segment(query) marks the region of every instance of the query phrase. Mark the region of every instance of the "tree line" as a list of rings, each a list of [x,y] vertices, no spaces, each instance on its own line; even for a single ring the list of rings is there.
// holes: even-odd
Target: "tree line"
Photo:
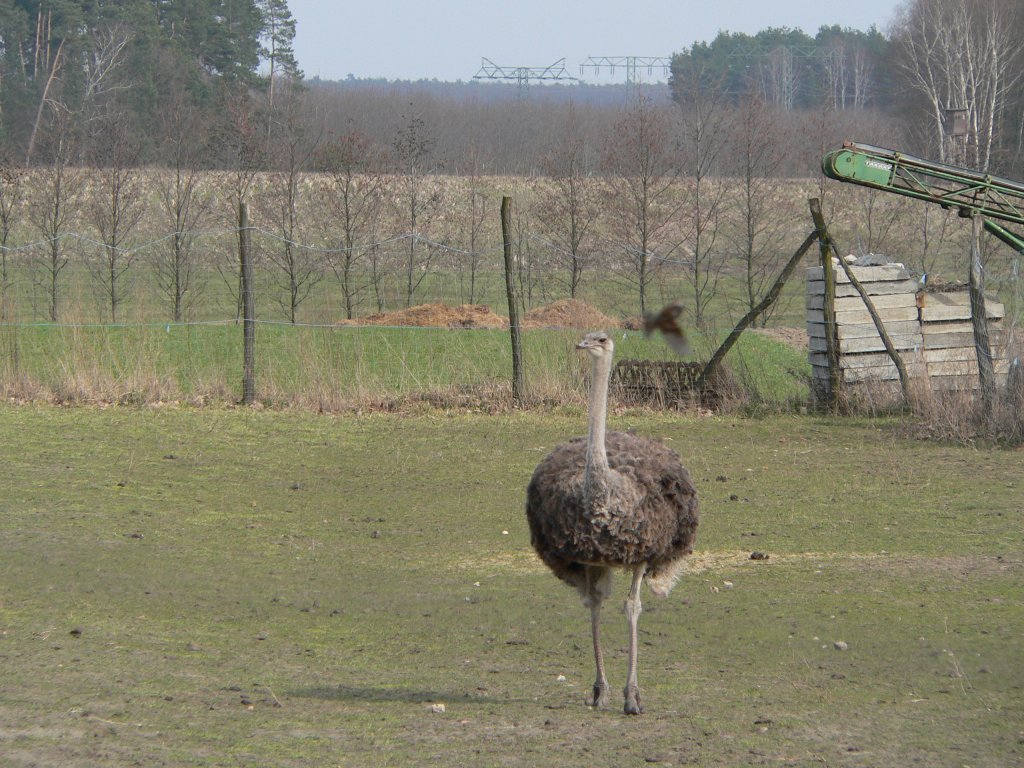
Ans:
[[[295,23],[285,0],[124,0],[114,3],[100,3],[83,0],[5,0],[0,3],[0,133],[8,160],[30,164],[49,160],[39,146],[49,132],[77,133],[79,159],[85,159],[87,139],[98,132],[97,125],[116,116],[147,159],[160,160],[161,119],[169,102],[186,104],[214,123],[227,104],[253,92],[272,102],[276,79],[300,80],[302,75],[294,56]]]
[[[356,129],[381,146],[389,143],[405,111],[418,111],[436,136],[440,172],[461,174],[471,161],[494,173],[538,173],[538,148],[551,140],[570,105],[595,137],[614,122],[636,92],[625,86],[563,85],[529,87],[487,82],[392,82],[351,78],[339,82],[305,81],[292,48],[296,25],[285,0],[125,0],[113,4],[78,0],[3,0],[0,4],[0,130],[6,162],[37,164],[50,161],[54,132],[75,143],[75,162],[93,162],[91,140],[116,120],[138,148],[138,163],[168,163],[168,109],[189,111],[201,141],[212,145],[200,159],[209,168],[232,164],[231,135],[257,122],[269,136],[282,89],[305,89],[313,131],[338,134]],[[753,35],[721,31],[711,42],[699,42],[673,55],[669,86],[640,86],[644,96],[656,103],[684,105],[696,90],[738,112],[747,100],[763,103],[778,112],[782,133],[791,134],[786,123],[821,122],[824,111],[854,139],[878,143],[876,136],[857,133],[864,121],[898,126],[897,148],[1014,177],[1024,176],[1024,7],[1016,0],[906,0],[886,30],[824,26],[812,35],[798,29],[770,28]],[[817,146],[811,138],[787,148],[779,175],[814,175]],[[947,134],[950,109],[965,109],[967,133],[953,140]]]

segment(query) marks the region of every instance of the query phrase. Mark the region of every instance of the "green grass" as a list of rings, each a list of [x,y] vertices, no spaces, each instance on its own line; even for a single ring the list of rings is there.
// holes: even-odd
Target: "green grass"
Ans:
[[[666,602],[645,597],[639,670],[648,711],[641,719],[586,708],[581,702],[592,678],[587,615],[575,595],[546,573],[530,551],[522,507],[525,484],[536,461],[557,441],[582,431],[582,412],[357,417],[224,409],[0,407],[0,458],[4,467],[0,572],[0,754],[4,765],[123,766],[647,765],[1007,766],[1021,763],[1024,630],[1020,452],[980,451],[898,438],[893,423],[787,417],[752,419],[613,414],[612,425],[666,438],[691,468],[702,497],[703,520],[690,572]],[[625,632],[622,580],[605,616],[612,685],[623,684]],[[770,554],[767,561],[750,561],[753,549]]]
[[[508,331],[338,326],[329,328],[263,324],[257,327],[256,369],[258,398],[269,405],[296,404],[334,410],[353,403],[378,402],[420,396],[470,395],[477,400],[511,387],[511,345]],[[240,325],[156,325],[142,326],[99,326],[67,327],[47,325],[0,328],[0,385],[12,396],[43,400],[142,403],[173,400],[232,400],[240,398],[242,374],[242,331]],[[745,334],[726,362],[756,402],[785,403],[806,398],[809,369],[804,353],[756,334]],[[585,384],[584,363],[573,347],[581,332],[533,330],[523,332],[524,368],[528,386],[538,399],[579,397]],[[669,359],[672,355],[660,339],[647,340],[638,332],[617,333],[618,358]],[[696,345],[703,360],[711,355],[713,338],[696,335]]]

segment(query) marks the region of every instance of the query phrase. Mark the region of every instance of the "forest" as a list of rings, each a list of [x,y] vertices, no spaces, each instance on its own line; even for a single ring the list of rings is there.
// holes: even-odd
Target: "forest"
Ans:
[[[541,171],[542,157],[557,140],[568,110],[573,110],[590,150],[589,171],[601,173],[600,148],[636,93],[622,85],[536,85],[524,93],[516,85],[497,82],[392,82],[351,78],[338,82],[305,79],[293,51],[295,24],[285,0],[128,0],[112,3],[77,0],[4,0],[0,5],[0,125],[7,164],[48,164],[58,150],[77,163],[100,163],[102,136],[113,124],[132,141],[136,163],[168,164],[173,135],[187,119],[193,140],[204,146],[194,160],[208,168],[235,164],[238,144],[248,130],[266,136],[259,163],[269,168],[280,162],[274,150],[276,128],[301,100],[308,141],[322,142],[355,131],[392,156],[401,126],[412,113],[422,120],[435,148],[431,169],[446,173],[480,172],[525,175]],[[891,141],[905,150],[1011,176],[1024,176],[1024,9],[1015,0],[907,0],[887,29],[855,30],[826,25],[812,34],[799,29],[769,28],[754,35],[720,32],[715,39],[683,48],[673,56],[669,86],[640,86],[641,94],[663,108],[716,113],[718,120],[736,122],[745,105],[756,104],[788,145],[779,145],[773,174],[813,176],[823,130],[872,142]],[[962,147],[953,147],[942,132],[947,109],[967,109],[969,133]],[[735,155],[722,152],[709,171],[730,174]],[[817,132],[794,126],[823,125]]]

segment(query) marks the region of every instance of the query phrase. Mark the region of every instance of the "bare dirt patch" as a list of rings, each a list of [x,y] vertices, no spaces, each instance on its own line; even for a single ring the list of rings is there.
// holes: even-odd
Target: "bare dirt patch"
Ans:
[[[806,350],[808,343],[808,339],[806,331],[801,328],[793,328],[781,327],[775,328],[752,329],[756,332],[767,337],[787,344],[799,350]]]
[[[535,308],[526,313],[523,323],[526,328],[554,328],[595,330],[621,327],[621,322],[601,312],[585,302],[575,299],[563,299],[542,307]]]
[[[453,306],[442,303],[431,303],[391,312],[378,313],[353,321],[357,324],[402,327],[478,328],[497,329],[508,327],[508,320],[484,305],[465,305]],[[592,330],[621,327],[621,321],[604,314],[585,302],[574,299],[563,299],[544,306],[535,308],[526,313],[522,323],[525,328],[576,329],[588,329]]]
[[[407,309],[391,312],[374,314],[358,320],[359,324],[369,325],[458,328],[487,328],[492,329],[508,327],[508,320],[498,315],[485,305],[468,305],[451,306],[441,303],[433,303],[415,306]]]

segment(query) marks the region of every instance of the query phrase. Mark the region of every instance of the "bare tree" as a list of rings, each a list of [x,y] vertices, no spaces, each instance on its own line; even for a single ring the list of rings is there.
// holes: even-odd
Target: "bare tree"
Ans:
[[[302,92],[294,87],[280,90],[278,101],[271,113],[273,143],[271,160],[274,170],[269,173],[267,188],[260,201],[264,214],[272,223],[279,240],[279,246],[268,249],[268,257],[282,275],[286,292],[283,306],[291,323],[296,323],[299,308],[323,277],[323,259],[319,252],[303,244],[301,234],[302,207],[300,201],[306,191],[308,166],[318,148],[322,135],[314,117],[306,107]]]
[[[48,158],[47,164],[39,168],[28,198],[28,219],[44,240],[44,254],[39,260],[41,276],[39,283],[47,297],[50,321],[56,322],[60,319],[61,275],[68,264],[64,240],[68,233],[85,186],[85,173],[75,162],[79,143],[76,131],[75,116],[60,104],[54,102],[49,123],[43,130],[42,150]]]
[[[227,206],[224,216],[229,227],[237,227],[240,205],[247,201],[254,181],[265,161],[265,138],[256,119],[254,106],[248,93],[236,93],[228,99],[221,124],[215,128],[213,143],[218,162],[226,171],[221,178],[220,186]],[[233,291],[236,302],[236,318],[241,316],[242,310],[241,271],[239,252],[242,233],[238,231],[234,248],[227,254],[223,263],[218,263],[217,268],[228,289]]]
[[[648,290],[656,276],[658,267],[678,246],[669,241],[670,226],[681,207],[677,193],[677,183],[680,173],[680,159],[672,138],[669,113],[638,94],[614,126],[606,144],[603,162],[608,180],[612,237],[625,256],[627,278],[637,290],[640,314],[644,314],[648,307]]]
[[[1017,0],[911,0],[895,27],[895,38],[902,52],[901,70],[909,86],[923,97],[928,108],[930,127],[930,143],[942,161],[960,162],[982,170],[988,170],[1008,96],[1024,76],[1024,41],[1018,34],[1024,9]],[[950,108],[967,110],[969,133],[965,144],[959,148],[944,139],[945,111]]]
[[[10,284],[9,267],[10,235],[18,219],[25,194],[24,180],[26,173],[25,169],[5,156],[0,162],[0,320],[7,319],[7,294]]]
[[[786,159],[776,111],[769,108],[759,97],[751,96],[740,100],[730,134],[729,153],[736,183],[734,208],[739,225],[730,229],[732,248],[738,259],[744,278],[747,310],[753,310],[786,260],[782,245],[786,231],[786,217],[779,215],[779,171]],[[764,327],[776,304],[758,316],[758,322]]]
[[[98,103],[108,103],[113,93],[127,89],[128,83],[121,78],[119,70],[127,60],[128,44],[132,41],[133,33],[128,25],[118,22],[112,22],[93,29],[89,36],[89,44],[82,67],[85,76],[84,91],[84,98],[87,102]]]
[[[600,208],[600,192],[591,173],[591,152],[586,134],[581,130],[574,106],[570,105],[562,133],[553,144],[539,159],[542,175],[535,186],[535,217],[539,224],[543,235],[550,241],[558,262],[564,265],[570,297],[575,298],[584,270],[593,253],[595,235],[594,231]]]
[[[80,63],[83,77],[80,98],[85,108],[80,116],[87,120],[92,118],[98,110],[108,103],[112,94],[127,87],[126,83],[118,79],[120,70],[126,59],[127,47],[132,37],[131,29],[118,21],[90,30]],[[26,163],[32,162],[39,133],[46,119],[47,110],[61,104],[62,76],[68,65],[68,36],[63,36],[55,51],[51,52],[50,42],[53,32],[53,10],[42,11],[41,7],[37,14],[34,77],[38,77],[40,68],[46,72],[46,80],[40,98],[26,153]]]
[[[67,38],[62,38],[56,50],[52,54],[50,45],[53,10],[48,10],[45,15],[41,7],[37,12],[36,35],[34,50],[33,79],[38,79],[41,65],[46,73],[45,84],[42,91],[27,146],[25,164],[29,165],[32,161],[38,137],[48,114],[53,110],[63,106],[55,94],[60,88],[60,74],[65,64],[64,49]]]
[[[694,321],[700,328],[704,326],[707,307],[717,292],[718,280],[725,263],[724,255],[717,247],[726,188],[719,178],[721,156],[729,134],[724,92],[713,78],[698,76],[683,84],[678,93],[682,110],[682,146],[688,178],[686,206],[690,214],[688,230],[685,240],[689,253],[687,268],[692,292]]]
[[[512,223],[512,239],[514,263],[516,272],[514,277],[518,287],[520,305],[524,312],[537,303],[545,301],[547,296],[544,274],[547,270],[536,248],[533,233],[534,226],[531,213],[527,206],[514,206],[514,217]]]
[[[826,45],[822,58],[822,69],[825,79],[825,86],[831,102],[831,107],[836,110],[863,109],[870,95],[870,86],[872,82],[872,60],[861,43],[842,38],[834,38]]]
[[[428,175],[436,169],[434,155],[435,139],[428,131],[421,115],[411,110],[403,119],[393,141],[394,160],[396,165],[396,172],[393,178],[396,195],[396,203],[405,226],[408,243],[405,268],[406,282],[406,306],[411,306],[415,292],[430,270],[434,252],[434,248],[420,246],[424,215],[435,208],[439,201],[437,190],[430,190]]]
[[[379,147],[358,131],[350,130],[327,144],[320,152],[320,166],[328,173],[328,186],[330,193],[324,197],[324,207],[328,213],[324,227],[327,238],[333,245],[328,262],[339,281],[347,319],[352,319],[361,292],[367,287],[359,278],[359,268],[364,255],[376,239],[383,203],[383,154]]]
[[[170,98],[162,111],[161,135],[162,166],[153,171],[159,212],[169,227],[170,236],[156,254],[155,263],[158,285],[170,304],[170,315],[174,322],[181,322],[189,309],[197,287],[195,276],[197,265],[194,246],[201,227],[209,220],[212,210],[212,199],[202,190],[203,166],[209,153],[208,145],[200,138],[206,134],[206,127],[197,110],[189,105],[183,92],[179,91]]]
[[[108,113],[94,126],[98,129],[92,139],[92,179],[89,185],[88,214],[100,237],[103,250],[97,262],[88,265],[108,311],[111,322],[117,322],[119,309],[128,297],[127,274],[136,259],[136,252],[127,245],[146,210],[143,180],[138,164],[140,149],[136,134],[132,131],[125,116],[119,113]]]
[[[486,223],[491,212],[488,205],[488,197],[484,190],[479,148],[475,145],[467,149],[463,175],[466,185],[464,203],[460,208],[461,213],[460,222],[465,233],[462,239],[466,247],[457,255],[455,267],[459,275],[460,291],[468,303],[473,304],[478,300],[477,279],[483,261],[484,233],[486,229]]]
[[[899,248],[903,233],[899,226],[911,213],[910,207],[921,205],[902,198],[896,198],[890,193],[873,189],[859,189],[851,202],[857,213],[854,232],[859,250],[864,253],[890,254]]]
[[[771,51],[760,66],[761,88],[764,99],[778,108],[789,111],[794,108],[799,87],[800,75],[800,68],[792,51],[789,47],[782,45]]]
[[[915,221],[915,229],[919,236],[913,238],[909,238],[911,245],[916,244],[916,248],[911,247],[907,254],[907,262],[922,273],[932,276],[944,260],[944,251],[956,238],[957,228],[953,223],[959,220],[955,212],[943,209],[937,206],[912,203],[907,212],[910,219]],[[967,250],[961,245],[951,250],[953,256],[962,255]]]

